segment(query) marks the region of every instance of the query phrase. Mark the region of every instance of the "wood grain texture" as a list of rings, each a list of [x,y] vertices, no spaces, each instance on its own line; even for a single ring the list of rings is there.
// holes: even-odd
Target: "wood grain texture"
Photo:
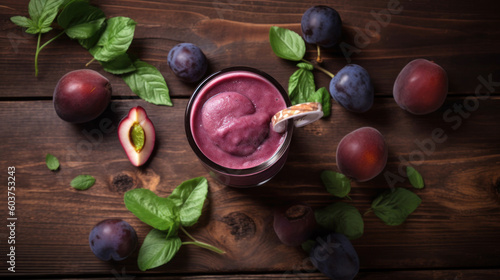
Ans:
[[[347,52],[355,52],[347,57],[339,47],[324,51],[324,67],[335,73],[348,62],[360,64],[369,71],[378,95],[391,95],[393,83],[400,70],[412,59],[425,58],[435,61],[446,69],[450,78],[450,94],[473,93],[477,85],[476,76],[493,73],[496,81],[500,79],[500,54],[497,47],[500,43],[498,4],[495,0],[465,1],[401,1],[394,7],[401,7],[401,11],[394,9],[386,19],[377,21],[375,14],[384,12],[396,0],[358,1],[253,1],[231,0],[189,1],[92,1],[109,16],[129,16],[138,22],[130,51],[142,59],[156,66],[165,77],[173,96],[189,96],[196,86],[180,82],[171,72],[167,64],[167,52],[179,42],[191,42],[200,46],[210,61],[210,73],[227,67],[241,65],[256,67],[272,75],[285,87],[295,68],[294,63],[282,60],[273,54],[268,41],[269,26],[277,25],[291,29],[300,33],[300,20],[303,12],[314,4],[325,4],[335,7],[343,17],[343,41]],[[82,68],[92,58],[87,51],[66,37],[62,37],[45,48],[39,58],[40,76],[35,78],[33,66],[36,39],[9,21],[9,17],[16,15],[27,15],[27,0],[18,1],[6,0],[0,10],[0,81],[1,97],[50,97],[59,78],[69,71]],[[112,83],[115,96],[135,96],[120,78],[104,72],[98,63],[89,66],[109,77]],[[316,72],[317,87],[328,86],[328,76]],[[308,46],[307,59],[314,59],[316,55],[314,46]],[[43,42],[55,35],[57,30],[43,36]]]
[[[335,149],[342,136],[362,125],[374,126],[382,132],[390,148],[389,160],[386,170],[397,174],[401,161],[405,159],[416,165],[425,178],[426,189],[414,190],[424,201],[403,225],[395,227],[385,226],[374,214],[365,216],[365,235],[353,243],[360,256],[362,269],[385,269],[498,268],[500,252],[499,229],[500,187],[500,131],[495,129],[500,98],[494,97],[484,101],[455,131],[452,127],[456,123],[443,120],[442,115],[462,98],[450,98],[442,109],[430,115],[417,117],[405,113],[389,98],[378,98],[373,109],[368,114],[354,115],[333,104],[333,116],[295,131],[288,160],[283,170],[265,186],[251,189],[235,189],[222,186],[209,178],[210,188],[208,203],[200,221],[190,232],[201,240],[223,248],[228,253],[220,256],[196,247],[184,246],[171,263],[148,272],[152,274],[272,272],[314,271],[301,249],[282,246],[272,230],[272,212],[274,207],[286,202],[296,200],[306,201],[316,208],[337,201],[323,189],[319,177],[320,172],[325,169],[336,170]],[[0,116],[3,121],[0,125],[2,136],[0,166],[4,171],[9,166],[16,166],[18,232],[16,238],[19,275],[99,275],[125,267],[128,273],[139,273],[135,262],[136,255],[121,263],[108,263],[97,260],[88,247],[88,235],[93,225],[105,218],[123,218],[135,226],[141,243],[150,229],[127,211],[123,203],[123,191],[138,187],[151,189],[161,196],[166,196],[181,182],[192,177],[208,175],[191,150],[183,132],[183,116],[186,100],[176,98],[174,107],[158,107],[139,100],[115,100],[104,115],[89,124],[73,125],[56,118],[51,101],[0,102]],[[116,137],[116,125],[129,109],[137,105],[144,106],[157,129],[157,145],[151,161],[144,167],[135,169],[128,161]],[[377,194],[387,189],[388,185],[382,175],[369,182],[353,184],[352,203],[362,212],[366,211]],[[421,160],[414,155],[420,148],[415,141],[425,141],[436,128],[442,128],[448,138],[444,143],[436,144],[434,151]],[[76,191],[68,183],[78,174],[90,174],[96,177],[98,183],[87,191]],[[61,160],[61,169],[54,173],[46,168],[44,158],[46,153],[52,153]],[[0,217],[6,217],[7,209],[2,207]],[[0,201],[6,201],[6,192],[1,192]],[[7,246],[2,242],[0,252],[6,252]],[[5,183],[7,175],[2,171],[0,178]],[[397,186],[411,187],[406,180]],[[4,253],[0,259],[5,264]]]
[[[360,280],[366,280],[391,279],[396,280],[400,279],[405,280],[418,280],[422,279],[435,280],[473,280],[496,279],[500,271],[491,269],[493,270],[442,270],[419,271],[418,270],[406,271],[374,272],[360,272],[356,278]],[[244,280],[265,279],[301,279],[320,280],[329,279],[319,273],[298,273],[296,274],[259,274],[221,275],[186,276],[162,276],[162,279],[195,280],[209,280],[220,279],[235,280],[240,279]],[[148,280],[159,279],[156,277],[137,277],[127,274],[127,270],[115,270],[110,274],[118,279],[129,279]],[[92,278],[97,280],[108,279],[110,278]]]

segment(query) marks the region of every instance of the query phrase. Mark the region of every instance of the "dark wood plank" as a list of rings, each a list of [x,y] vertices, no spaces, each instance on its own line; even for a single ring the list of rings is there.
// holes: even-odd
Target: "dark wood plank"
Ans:
[[[210,73],[227,67],[241,65],[256,67],[272,75],[284,86],[295,69],[294,64],[277,58],[271,51],[268,40],[269,26],[278,25],[300,32],[300,21],[302,13],[313,4],[327,4],[337,8],[344,22],[344,33],[343,42],[357,48],[355,53],[348,56],[352,61],[365,67],[371,74],[378,95],[391,95],[394,80],[404,65],[413,59],[421,57],[433,60],[444,67],[449,75],[451,94],[462,93],[474,93],[478,76],[493,73],[496,81],[500,80],[499,64],[500,54],[497,47],[500,42],[498,4],[495,0],[465,1],[442,1],[438,3],[429,1],[401,1],[401,12],[393,11],[387,25],[378,22],[373,15],[388,10],[388,4],[395,2],[386,0],[349,2],[333,1],[245,1],[241,0],[191,1],[93,1],[109,16],[129,16],[138,22],[131,52],[160,69],[170,87],[172,96],[189,96],[196,86],[182,83],[172,73],[167,65],[167,52],[178,42],[191,42],[200,46],[210,60]],[[85,67],[91,56],[75,42],[65,38],[59,39],[43,50],[39,58],[40,68],[40,77],[34,77],[33,62],[36,43],[36,37],[24,33],[8,19],[15,15],[27,15],[27,0],[17,1],[4,1],[0,14],[1,29],[0,40],[0,87],[1,97],[50,97],[59,78],[69,71]],[[338,47],[324,52],[326,68],[335,73],[348,62],[341,49]],[[104,73],[112,82],[115,96],[135,96],[120,78]],[[328,77],[318,72],[316,76],[318,86],[328,86]],[[315,59],[315,48],[309,45],[306,59]],[[90,68],[103,72],[99,64],[93,63]],[[42,37],[46,40],[55,35],[54,31]]]
[[[313,270],[301,248],[286,247],[279,242],[272,229],[272,211],[275,206],[290,200],[303,200],[315,207],[321,207],[337,200],[326,193],[319,179],[319,173],[325,169],[336,169],[335,158],[336,145],[345,134],[361,126],[367,125],[377,127],[385,136],[391,150],[386,170],[397,174],[402,158],[413,162],[425,178],[426,189],[415,191],[424,202],[405,224],[396,227],[386,226],[374,215],[365,215],[365,235],[353,243],[360,256],[362,269],[386,269],[499,268],[500,242],[498,238],[500,207],[500,155],[498,117],[500,98],[494,97],[479,102],[478,108],[455,130],[452,123],[442,116],[455,104],[461,104],[464,99],[450,98],[442,109],[430,115],[417,117],[400,110],[391,98],[378,98],[373,110],[364,115],[354,115],[333,104],[333,115],[329,118],[296,130],[287,164],[277,177],[263,187],[242,190],[225,187],[209,178],[210,188],[208,203],[200,223],[190,230],[195,237],[226,249],[227,255],[219,256],[202,249],[184,246],[171,263],[151,271],[152,274],[217,273],[307,271]],[[183,116],[186,100],[176,99],[172,108],[153,106],[140,100],[114,101],[106,113],[95,121],[84,125],[72,125],[57,118],[50,101],[0,102],[0,111],[2,140],[0,144],[0,178],[5,183],[7,166],[16,166],[17,225],[16,240],[17,275],[87,275],[108,274],[123,267],[130,273],[139,273],[136,264],[136,255],[121,263],[98,262],[88,247],[88,235],[93,225],[103,219],[117,217],[125,219],[135,227],[141,243],[150,228],[138,220],[124,207],[123,192],[128,188],[145,187],[165,197],[182,181],[198,176],[210,177],[188,146],[183,130]],[[145,106],[157,129],[158,145],[150,162],[144,168],[134,168],[128,161],[116,137],[116,125],[129,108],[136,105]],[[364,213],[375,196],[389,187],[382,174],[367,183],[353,183],[352,204]],[[420,149],[416,142],[429,139],[436,128],[441,128],[449,139],[436,145],[434,151],[420,159],[416,155]],[[97,184],[87,191],[75,191],[68,184],[78,174],[91,174],[97,178]],[[61,169],[57,172],[50,172],[44,164],[45,153],[52,153],[61,160]],[[119,176],[129,176],[134,183],[125,187],[112,183]],[[7,243],[1,242],[0,252],[7,252]],[[7,208],[1,207],[0,216],[7,217]],[[6,191],[1,191],[0,201],[6,201]],[[0,260],[5,264],[6,256],[2,253]],[[410,187],[407,181],[398,186]],[[236,223],[228,222],[232,216]],[[5,227],[1,233],[5,237]]]
[[[360,280],[366,279],[375,280],[379,279],[408,280],[416,280],[427,279],[431,280],[456,279],[479,280],[497,279],[500,272],[498,269],[492,269],[490,270],[440,270],[420,271],[418,270],[404,271],[370,272],[360,272],[356,278]],[[236,280],[240,279],[244,280],[263,279],[308,279],[312,280],[329,279],[319,273],[284,273],[282,274],[259,274],[223,275],[184,276],[162,276],[162,279],[197,280],[206,280],[221,279]],[[152,277],[137,277],[127,274],[127,270],[115,270],[110,274],[118,279],[130,279],[145,280],[152,280],[158,278]],[[108,278],[93,278],[97,280],[110,279]]]

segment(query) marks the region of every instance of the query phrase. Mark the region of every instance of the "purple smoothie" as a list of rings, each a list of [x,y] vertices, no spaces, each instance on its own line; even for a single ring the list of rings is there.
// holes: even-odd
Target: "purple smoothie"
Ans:
[[[194,140],[202,153],[212,161],[221,166],[234,169],[245,169],[257,166],[272,157],[282,145],[286,136],[286,132],[281,134],[274,131],[271,124],[271,118],[277,112],[287,107],[285,102],[279,90],[271,83],[259,75],[245,71],[232,71],[215,77],[202,88],[193,104],[190,121],[190,125]]]

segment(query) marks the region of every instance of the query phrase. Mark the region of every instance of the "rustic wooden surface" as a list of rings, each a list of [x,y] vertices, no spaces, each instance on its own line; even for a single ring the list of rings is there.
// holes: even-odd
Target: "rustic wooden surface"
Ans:
[[[27,14],[28,1],[6,0],[0,6],[0,171],[3,187],[0,193],[0,218],[7,218],[7,166],[16,166],[16,212],[18,219],[16,230],[16,274],[6,271],[7,233],[5,224],[0,232],[0,277],[37,278],[87,278],[148,279],[160,276],[170,279],[324,279],[310,264],[301,249],[282,246],[272,230],[272,211],[275,206],[291,200],[305,201],[318,208],[337,200],[326,193],[318,177],[323,169],[336,170],[335,148],[344,135],[360,126],[374,126],[384,134],[390,150],[386,171],[397,173],[403,159],[415,163],[425,179],[426,189],[414,190],[424,201],[402,226],[385,226],[374,214],[365,216],[365,234],[353,243],[360,257],[361,271],[357,279],[497,279],[500,272],[500,94],[500,57],[499,4],[495,1],[400,1],[404,11],[391,17],[391,22],[357,54],[351,56],[353,62],[364,66],[372,75],[377,95],[374,107],[366,114],[350,114],[334,102],[332,117],[296,130],[287,164],[275,178],[263,187],[242,190],[225,187],[213,181],[190,149],[184,134],[183,117],[188,98],[195,87],[178,81],[167,67],[166,56],[170,48],[179,42],[189,41],[201,46],[210,61],[210,72],[237,65],[256,67],[272,75],[284,86],[295,69],[292,63],[276,58],[268,45],[268,29],[273,24],[299,31],[301,14],[313,4],[326,4],[337,8],[344,21],[345,41],[352,45],[358,28],[362,29],[372,18],[369,13],[387,8],[388,0],[362,1],[94,1],[109,16],[129,16],[138,22],[131,50],[158,68],[165,75],[175,107],[159,107],[139,100],[119,78],[103,72],[97,63],[90,66],[110,78],[114,88],[112,105],[95,121],[80,125],[65,123],[56,116],[51,100],[52,92],[57,80],[68,71],[84,67],[91,56],[73,41],[61,37],[40,53],[39,77],[34,77],[33,59],[36,40],[11,23],[8,17]],[[135,255],[124,262],[110,263],[98,261],[88,248],[88,234],[93,225],[105,218],[123,218],[135,226],[141,243],[150,228],[134,217],[123,205],[123,192],[131,188],[148,188],[165,197],[183,181],[196,176],[209,177],[210,189],[208,203],[201,220],[190,232],[196,237],[225,249],[227,254],[222,256],[184,245],[171,263],[145,273],[138,271]],[[441,110],[425,116],[413,116],[402,111],[392,99],[392,84],[400,69],[417,56],[432,59],[447,69],[450,82],[450,96]],[[116,126],[129,108],[144,105],[157,129],[157,145],[151,161],[143,168],[135,168],[128,162],[116,135]],[[364,212],[377,194],[388,188],[383,175],[365,183],[353,183],[352,204]],[[478,101],[477,111],[446,115],[447,111],[471,99],[480,83],[479,76],[494,81],[491,96]],[[96,176],[97,184],[87,191],[77,191],[68,186],[71,179],[84,173]],[[347,63],[339,48],[325,52],[325,67],[334,72]],[[430,140],[435,129],[442,129],[448,138],[425,155],[417,143]],[[52,153],[61,160],[61,170],[49,172],[44,161],[45,153]],[[328,86],[328,78],[319,72],[315,74],[317,86]],[[314,58],[315,48],[308,47],[308,58]],[[102,122],[111,122],[111,128],[102,130]],[[398,186],[410,187],[407,181]]]

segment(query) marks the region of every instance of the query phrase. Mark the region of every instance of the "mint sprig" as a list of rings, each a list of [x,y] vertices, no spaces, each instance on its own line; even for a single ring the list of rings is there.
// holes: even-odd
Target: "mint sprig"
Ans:
[[[37,46],[35,56],[35,75],[38,76],[38,57],[41,50],[56,39],[64,34],[77,41],[92,54],[93,58],[87,65],[96,60],[100,62],[104,70],[112,74],[121,75],[133,92],[146,101],[158,105],[172,106],[167,85],[164,78],[158,69],[154,66],[136,59],[132,60],[127,53],[134,36],[136,22],[129,17],[113,17],[106,19],[104,12],[100,9],[91,5],[86,0],[31,0],[28,7],[30,18],[19,16],[11,17],[11,21],[17,25],[26,28],[26,32],[32,34],[38,34]],[[61,32],[41,45],[41,35],[52,30],[51,24],[57,19],[58,25],[62,28]]]
[[[297,65],[298,69],[292,74],[289,80],[288,91],[292,104],[296,104],[310,102],[317,102],[322,104],[323,112],[323,117],[328,117],[331,113],[331,98],[329,92],[324,88],[316,89],[312,70],[316,68],[328,74],[333,77],[331,73],[318,65],[314,65],[307,61],[303,58],[306,51],[305,42],[299,34],[291,30],[275,26],[271,26],[269,34],[269,40],[273,51],[278,57],[293,61],[301,61]]]
[[[192,226],[196,223],[201,215],[202,210],[208,191],[208,183],[205,177],[198,177],[186,181],[182,183],[174,189],[170,196],[165,198],[159,197],[150,190],[142,189],[136,189],[128,191],[124,197],[125,204],[128,209],[142,221],[154,228],[149,233],[145,239],[140,249],[138,259],[138,266],[143,271],[160,266],[170,261],[175,255],[182,245],[195,245],[210,250],[219,254],[224,254],[225,252],[209,244],[197,240],[188,233],[184,227]],[[181,241],[178,235],[179,228],[191,241]]]

